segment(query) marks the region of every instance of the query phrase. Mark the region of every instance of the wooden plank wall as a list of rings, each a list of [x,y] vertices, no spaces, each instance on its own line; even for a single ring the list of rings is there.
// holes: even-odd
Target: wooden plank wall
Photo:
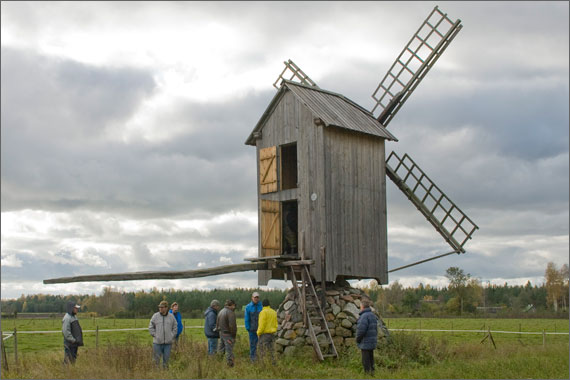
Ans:
[[[305,231],[305,258],[310,259],[315,259],[316,264],[313,268],[313,274],[319,282],[320,278],[320,247],[326,243],[325,204],[324,161],[324,140],[323,127],[316,126],[314,122],[315,115],[290,92],[287,92],[278,103],[266,122],[262,130],[262,137],[258,140],[256,145],[258,151],[263,148],[297,142],[298,188],[260,195],[258,190],[258,199],[277,200],[283,201],[285,200],[298,199],[298,231]],[[271,277],[271,271],[259,271],[258,278],[259,284],[265,286]],[[309,199],[312,193],[317,193],[317,200],[313,202]],[[281,275],[282,271],[275,271],[276,274]],[[278,157],[280,153],[278,148]]]
[[[346,131],[339,128],[327,127],[325,131],[325,164],[327,197],[326,201],[327,211],[326,225],[327,231],[327,280],[336,278],[337,274],[352,277],[375,278],[381,283],[387,283],[387,249],[385,152],[385,143],[382,139]]]
[[[256,147],[258,158],[257,164],[258,168],[258,179],[259,177],[259,153],[260,149],[281,145],[297,141],[298,135],[298,126],[296,122],[298,111],[298,105],[293,95],[287,91],[276,105],[275,108],[266,122],[262,129],[262,137],[256,141]],[[280,200],[280,192],[264,194],[259,194],[259,183],[258,185],[258,225],[261,226],[261,216],[260,203],[262,199],[273,200]],[[258,272],[258,281],[259,285],[266,285],[271,278],[271,271],[267,271],[263,270]],[[258,244],[258,249],[261,253],[261,235],[259,235]],[[280,152],[277,148],[277,160],[280,161]],[[277,174],[279,179],[280,173]],[[289,194],[292,194],[290,189]]]

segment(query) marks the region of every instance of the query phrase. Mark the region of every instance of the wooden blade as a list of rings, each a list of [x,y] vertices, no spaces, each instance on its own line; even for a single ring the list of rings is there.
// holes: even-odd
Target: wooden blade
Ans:
[[[376,103],[371,111],[373,114],[378,107],[381,111],[377,119],[386,127],[408,98],[462,28],[461,20],[452,20],[436,6],[428,16],[394,62],[372,95]]]
[[[68,283],[75,282],[110,281],[152,280],[157,279],[179,279],[205,277],[215,275],[237,272],[256,270],[263,270],[268,269],[267,262],[252,262],[254,263],[235,264],[202,269],[182,271],[154,271],[138,272],[94,275],[84,275],[43,280],[44,284]]]

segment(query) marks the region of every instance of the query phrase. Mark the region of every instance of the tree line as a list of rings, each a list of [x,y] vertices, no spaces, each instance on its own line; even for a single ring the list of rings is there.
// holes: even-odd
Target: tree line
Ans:
[[[564,264],[559,270],[554,263],[548,263],[545,273],[545,282],[539,285],[528,282],[524,285],[485,285],[478,279],[458,267],[449,267],[445,274],[449,281],[448,286],[439,288],[421,284],[416,287],[403,287],[397,280],[388,286],[380,286],[373,281],[364,290],[374,302],[380,313],[386,316],[410,315],[439,317],[458,315],[499,314],[515,316],[550,316],[568,317],[569,280],[568,273],[568,265]],[[46,295],[42,294],[24,295],[17,299],[1,301],[2,314],[7,315],[18,313],[64,313],[67,301],[72,300],[82,305],[82,312],[88,312],[98,316],[113,316],[117,318],[149,317],[156,311],[159,301],[166,300],[170,303],[176,301],[179,305],[180,311],[185,318],[201,318],[212,300],[216,299],[223,303],[227,299],[234,299],[241,310],[250,301],[253,290],[260,292],[262,299],[267,297],[273,307],[277,308],[284,298],[288,290],[271,290],[240,288],[234,289],[195,290],[188,291],[156,288],[134,292],[119,291],[107,286],[100,295]]]

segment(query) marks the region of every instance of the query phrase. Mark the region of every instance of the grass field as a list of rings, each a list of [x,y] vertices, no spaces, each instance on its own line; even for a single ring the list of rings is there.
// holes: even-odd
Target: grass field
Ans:
[[[14,365],[13,337],[5,341],[10,371],[2,371],[2,378],[365,378],[360,362],[360,352],[355,347],[339,348],[341,359],[322,363],[316,361],[310,347],[291,357],[280,357],[275,365],[250,365],[248,358],[248,337],[244,328],[240,327],[236,347],[236,366],[228,369],[221,358],[207,358],[206,342],[202,328],[190,328],[203,325],[202,319],[185,319],[186,331],[179,351],[171,359],[169,371],[160,371],[153,368],[151,360],[151,338],[147,331],[100,332],[97,348],[95,332],[85,332],[85,346],[80,348],[78,363],[73,368],[66,368],[61,365],[63,354],[60,320],[2,320],[3,332],[13,331],[15,322],[18,331],[35,331],[58,330],[55,334],[18,334],[19,366]],[[375,350],[376,371],[375,378],[569,378],[569,335],[546,335],[545,346],[541,335],[493,334],[497,349],[493,347],[488,339],[481,344],[484,335],[476,333],[460,333],[455,330],[479,330],[486,329],[506,331],[568,332],[568,321],[557,319],[441,319],[396,318],[384,320],[390,329],[453,329],[455,332],[392,332],[393,343]],[[80,319],[83,330],[148,327],[148,320],[118,319]],[[243,324],[243,319],[238,319],[238,326]]]

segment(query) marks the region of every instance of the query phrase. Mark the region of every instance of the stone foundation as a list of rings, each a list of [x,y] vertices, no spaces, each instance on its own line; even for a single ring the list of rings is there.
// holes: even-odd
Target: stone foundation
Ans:
[[[327,284],[326,293],[326,306],[323,311],[336,348],[344,345],[355,345],[356,328],[360,310],[361,299],[367,296],[362,290],[350,287],[346,281],[343,285]],[[295,289],[291,288],[277,310],[278,326],[275,348],[277,352],[282,352],[286,354],[293,352],[296,348],[308,345],[312,347],[312,343],[308,329],[304,328],[303,318]],[[377,311],[372,309],[379,319],[378,332],[379,341],[387,337],[389,333]],[[325,333],[320,331],[320,326],[314,326],[317,340],[327,346]],[[317,294],[321,295],[321,285],[315,287]]]

